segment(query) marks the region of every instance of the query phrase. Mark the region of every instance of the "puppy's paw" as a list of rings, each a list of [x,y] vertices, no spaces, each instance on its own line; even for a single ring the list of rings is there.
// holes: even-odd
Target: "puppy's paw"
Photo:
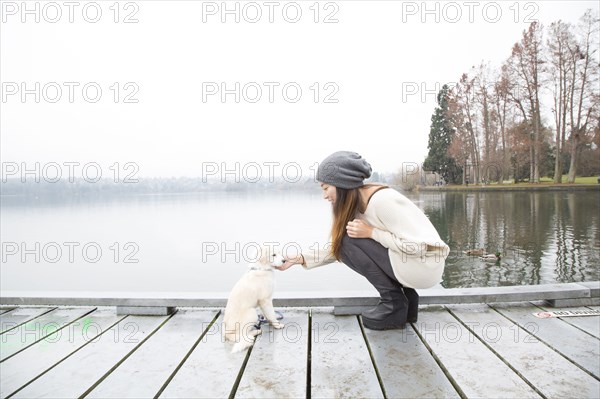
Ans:
[[[285,325],[285,324],[278,321],[271,323],[271,325],[276,329],[283,329]]]

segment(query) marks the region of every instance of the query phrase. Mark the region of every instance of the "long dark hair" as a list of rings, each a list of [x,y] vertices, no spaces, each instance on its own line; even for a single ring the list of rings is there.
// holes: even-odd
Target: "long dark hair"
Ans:
[[[346,232],[346,227],[349,221],[355,219],[359,212],[363,214],[366,210],[363,206],[358,188],[350,189],[343,189],[336,186],[336,200],[332,208],[333,212],[333,221],[331,229],[331,238],[332,248],[331,253],[335,256],[336,260],[341,261],[341,256],[342,240]],[[367,184],[362,187],[379,186],[384,186],[379,184]]]
[[[347,223],[355,218],[360,206],[360,195],[358,189],[343,189],[336,186],[336,200],[332,208],[333,212],[333,221],[331,231],[332,253],[338,261],[341,261],[341,256],[342,240],[346,232]]]

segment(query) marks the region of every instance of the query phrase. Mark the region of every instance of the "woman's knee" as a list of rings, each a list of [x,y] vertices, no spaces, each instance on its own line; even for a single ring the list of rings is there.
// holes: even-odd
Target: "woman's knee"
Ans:
[[[353,238],[345,234],[342,239],[341,246],[341,251],[342,257],[346,256],[347,257],[354,257],[357,252],[363,252],[358,243],[359,238]]]
[[[352,267],[352,261],[356,256],[356,251],[358,248],[356,244],[355,238],[352,238],[345,234],[342,239],[341,246],[341,255],[342,261],[349,266]]]
[[[367,238],[353,238],[351,237],[347,234],[345,234],[342,239],[342,248],[360,247],[364,246],[365,241],[368,241],[372,239]]]
[[[370,238],[353,238],[345,234],[342,239],[342,250],[346,249],[348,251],[358,250],[365,253],[384,252],[387,254],[387,249],[380,244],[376,241]]]
[[[342,247],[342,248],[347,247],[353,245],[353,240],[355,239],[351,238],[348,234],[345,234],[342,238],[342,243],[341,241]]]

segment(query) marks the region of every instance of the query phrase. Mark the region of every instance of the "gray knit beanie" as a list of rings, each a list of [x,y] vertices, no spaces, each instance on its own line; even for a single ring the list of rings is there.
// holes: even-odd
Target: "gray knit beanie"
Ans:
[[[363,186],[363,180],[369,178],[372,170],[371,165],[356,152],[346,151],[338,151],[325,158],[320,164],[317,171],[317,181],[344,189],[353,189]]]

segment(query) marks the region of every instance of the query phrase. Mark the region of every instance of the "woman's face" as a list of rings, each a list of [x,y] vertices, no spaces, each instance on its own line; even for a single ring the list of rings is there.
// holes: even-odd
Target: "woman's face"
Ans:
[[[321,183],[321,187],[323,191],[323,198],[329,201],[332,205],[335,204],[336,198],[336,187],[325,183]]]

